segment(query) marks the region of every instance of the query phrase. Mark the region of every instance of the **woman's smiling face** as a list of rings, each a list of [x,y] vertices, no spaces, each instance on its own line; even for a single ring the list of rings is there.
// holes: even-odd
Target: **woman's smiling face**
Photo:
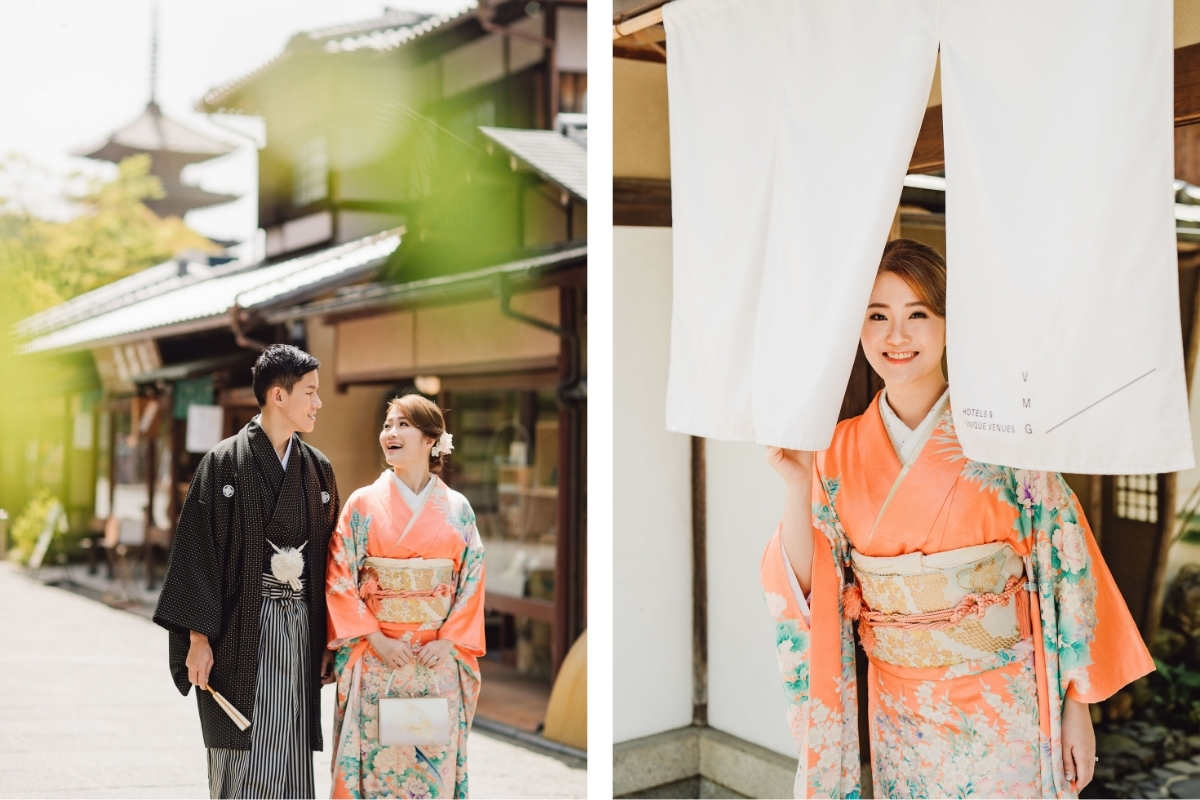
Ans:
[[[866,313],[861,335],[861,342],[868,361],[889,387],[921,382],[935,372],[942,378],[941,358],[945,348],[945,320],[935,315],[917,295],[905,280],[892,272],[882,272],[877,276]]]
[[[428,463],[434,440],[424,434],[410,422],[398,408],[390,407],[384,422],[379,439],[386,461],[391,467],[408,466],[423,463]]]

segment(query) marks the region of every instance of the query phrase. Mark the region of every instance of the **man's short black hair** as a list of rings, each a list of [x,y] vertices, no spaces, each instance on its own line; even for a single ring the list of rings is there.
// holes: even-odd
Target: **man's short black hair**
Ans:
[[[291,345],[281,344],[273,344],[263,351],[252,369],[254,394],[260,407],[265,407],[269,389],[274,386],[278,386],[290,393],[298,380],[308,373],[319,368],[320,362],[310,354]]]

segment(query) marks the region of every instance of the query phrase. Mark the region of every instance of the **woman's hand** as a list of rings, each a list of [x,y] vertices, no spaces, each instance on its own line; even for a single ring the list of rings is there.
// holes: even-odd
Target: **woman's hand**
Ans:
[[[211,646],[207,635],[192,631],[190,635],[190,647],[185,663],[188,670],[188,676],[191,683],[203,689],[207,689],[209,676],[214,663]]]
[[[418,662],[432,669],[447,658],[455,646],[451,640],[435,639],[420,647],[416,657]]]
[[[767,446],[767,461],[776,472],[780,474],[789,486],[811,483],[814,452],[810,451],[794,450]]]
[[[785,503],[780,529],[780,535],[788,561],[802,591],[807,595],[812,587],[813,534],[811,514],[812,504],[812,481],[814,452],[773,447],[767,447],[767,461],[785,480]]]
[[[334,668],[334,663],[337,652],[327,648],[323,652],[321,663],[320,679],[322,684],[328,684],[333,683],[336,679]]]
[[[1063,710],[1061,726],[1061,740],[1065,780],[1076,780],[1076,792],[1080,791],[1091,782],[1094,772],[1096,747],[1095,736],[1088,705],[1070,698],[1066,698]]]
[[[395,670],[399,670],[408,664],[414,657],[414,652],[408,643],[397,639],[392,639],[379,632],[375,632],[367,635],[368,642],[388,668]]]

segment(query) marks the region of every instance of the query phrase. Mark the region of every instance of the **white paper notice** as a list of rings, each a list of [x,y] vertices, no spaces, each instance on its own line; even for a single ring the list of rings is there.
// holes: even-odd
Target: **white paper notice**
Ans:
[[[93,445],[93,417],[90,411],[86,412],[79,412],[74,415],[73,436],[73,445],[75,450],[90,450]]]
[[[206,453],[222,440],[224,424],[224,408],[220,406],[194,405],[188,407],[186,446],[187,452],[198,453]]]

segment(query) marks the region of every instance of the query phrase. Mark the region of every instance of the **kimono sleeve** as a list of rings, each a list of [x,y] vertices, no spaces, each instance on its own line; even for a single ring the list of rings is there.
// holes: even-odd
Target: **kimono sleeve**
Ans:
[[[352,495],[341,514],[330,542],[326,575],[326,603],[328,619],[329,649],[336,649],[349,641],[380,631],[380,623],[360,596],[359,576],[361,568],[368,554],[368,541],[372,517],[363,514],[356,497]]]
[[[153,617],[154,622],[169,630],[169,666],[173,681],[181,694],[187,695],[191,688],[186,662],[191,643],[190,632],[195,630],[213,640],[222,635],[222,599],[221,566],[224,560],[224,540],[216,529],[214,488],[216,484],[214,455],[210,452],[202,460],[196,471],[181,510],[163,584]]]
[[[775,653],[785,697],[788,724],[799,755],[804,758],[810,696],[810,672],[814,639],[810,614],[783,548],[781,533],[778,528],[766,546],[760,565],[760,579],[768,611],[775,623]],[[821,621],[838,627],[838,577],[835,569],[831,545],[825,537],[814,529],[813,582],[810,596],[813,612],[823,612]],[[821,633],[826,633],[829,624],[824,624]],[[831,620],[824,619],[832,612]]]
[[[485,570],[483,545],[471,515],[471,521],[464,531],[466,540],[455,588],[455,598],[449,614],[438,631],[437,638],[451,640],[462,655],[481,657],[485,652],[484,629]]]
[[[161,592],[153,617],[154,621],[174,633],[187,636],[191,630],[207,635],[211,640],[222,634],[222,603],[221,568],[223,561],[223,541],[214,528],[214,486],[216,482],[214,458],[211,452],[205,455],[197,469],[182,507]]]
[[[1066,495],[1051,536],[1052,551],[1058,571],[1056,586],[1058,617],[1060,680],[1067,697],[1086,703],[1098,703],[1110,697],[1124,686],[1154,670],[1154,664],[1123,598],[1107,566],[1076,497],[1062,480]]]

